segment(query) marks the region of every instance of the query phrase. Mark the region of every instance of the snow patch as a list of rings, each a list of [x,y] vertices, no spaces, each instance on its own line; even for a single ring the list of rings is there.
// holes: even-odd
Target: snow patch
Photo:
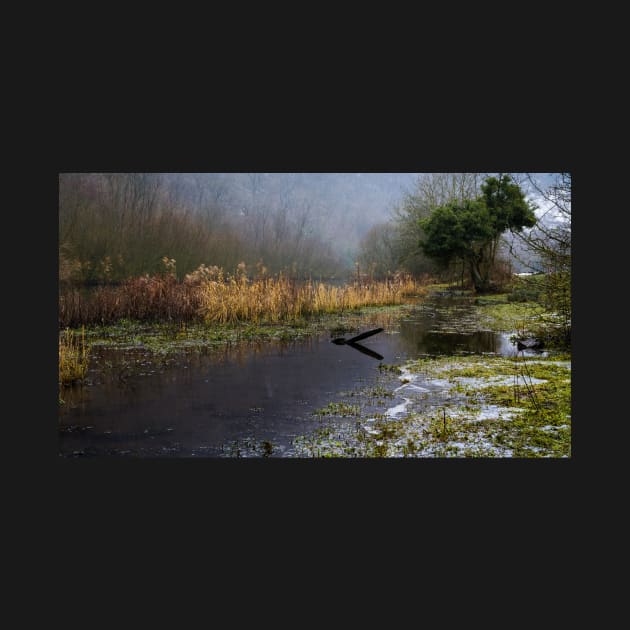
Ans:
[[[386,410],[385,414],[387,417],[394,418],[404,413],[405,413],[407,407],[411,402],[411,400],[407,398],[403,398],[404,402],[400,404]]]
[[[563,424],[561,425],[546,425],[540,428],[540,430],[548,432],[552,431],[556,431],[562,429],[566,429],[570,428],[568,424]]]

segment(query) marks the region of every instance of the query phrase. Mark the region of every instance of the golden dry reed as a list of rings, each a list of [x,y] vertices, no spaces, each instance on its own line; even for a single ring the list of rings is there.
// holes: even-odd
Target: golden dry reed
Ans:
[[[80,334],[67,329],[59,334],[59,383],[65,385],[83,379],[87,371],[89,360],[89,347],[85,339],[85,330],[83,326]]]
[[[207,323],[233,323],[241,321],[262,322],[289,322],[306,316],[354,309],[364,306],[389,305],[402,303],[404,295],[423,293],[423,289],[408,277],[388,281],[365,284],[356,283],[338,287],[319,282],[313,283],[297,284],[286,278],[262,278],[250,282],[243,276],[223,281],[219,279],[204,282],[200,287],[201,293],[201,312]]]
[[[178,282],[172,273],[130,279],[120,285],[99,287],[89,293],[70,288],[61,293],[59,303],[59,328],[96,324],[110,324],[123,318],[147,321],[204,321],[209,323],[262,322],[290,322],[308,315],[348,310],[370,305],[389,305],[401,303],[406,295],[422,295],[426,292],[422,285],[409,276],[398,274],[385,281],[357,280],[342,287],[318,282],[298,282],[283,276],[268,277],[263,266],[259,264],[257,276],[252,279],[247,277],[245,264],[241,263],[234,274],[225,274],[222,268],[202,266]]]

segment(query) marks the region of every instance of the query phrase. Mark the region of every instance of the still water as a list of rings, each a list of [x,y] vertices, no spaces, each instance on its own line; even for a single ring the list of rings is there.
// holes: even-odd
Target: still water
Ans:
[[[145,371],[142,350],[125,351],[133,370],[109,369],[121,351],[94,347],[86,385],[65,389],[62,393],[65,403],[59,409],[59,455],[65,457],[114,456],[119,457],[227,457],[240,455],[239,444],[264,445],[258,452],[276,457],[291,456],[293,438],[315,430],[322,421],[312,412],[334,401],[337,393],[375,382],[379,372],[379,364],[400,364],[423,355],[473,353],[515,354],[515,348],[506,335],[476,329],[470,299],[436,297],[412,308],[398,321],[371,319],[345,337],[382,325],[385,331],[359,342],[373,354],[361,353],[351,346],[331,344],[332,333],[297,341],[242,344],[203,354],[181,355],[173,362],[158,368],[147,361]]]

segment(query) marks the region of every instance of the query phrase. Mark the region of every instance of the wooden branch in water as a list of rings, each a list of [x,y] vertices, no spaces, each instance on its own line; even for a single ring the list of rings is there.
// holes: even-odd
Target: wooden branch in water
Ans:
[[[347,340],[343,338],[337,338],[332,340],[332,343],[339,345],[353,343],[371,336],[383,331],[385,328],[378,328],[358,335]]]

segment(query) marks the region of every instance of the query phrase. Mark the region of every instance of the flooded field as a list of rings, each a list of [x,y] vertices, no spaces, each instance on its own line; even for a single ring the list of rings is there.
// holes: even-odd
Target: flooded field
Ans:
[[[486,326],[471,297],[437,296],[397,309],[367,309],[342,329],[332,326],[304,339],[202,345],[160,356],[145,343],[131,343],[123,348],[94,345],[85,384],[63,389],[59,415],[59,455],[65,457],[113,456],[122,457],[193,457],[436,456],[518,456],[526,453],[507,440],[504,448],[483,436],[476,441],[468,425],[480,433],[485,423],[507,423],[521,412],[506,413],[499,401],[489,402],[471,394],[483,390],[485,377],[495,389],[503,387],[512,407],[522,398],[533,398],[532,387],[547,380],[533,373],[536,358],[548,372],[552,363],[562,372],[553,376],[570,380],[570,362],[553,362],[546,354],[528,350],[518,353],[507,332],[496,332]],[[331,343],[333,338],[347,338],[378,326],[385,330],[359,342],[361,347]],[[562,457],[567,453],[552,445],[545,453]],[[514,359],[531,364],[528,373]],[[541,435],[554,435],[557,423]]]

